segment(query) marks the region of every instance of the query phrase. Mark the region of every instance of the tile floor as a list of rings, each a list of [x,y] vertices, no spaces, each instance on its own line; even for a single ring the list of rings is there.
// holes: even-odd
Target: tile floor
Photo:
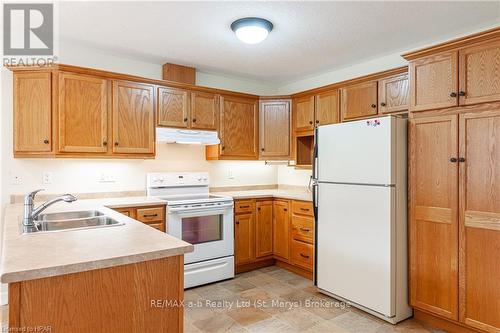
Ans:
[[[427,329],[414,320],[410,319],[394,326],[352,307],[347,307],[343,304],[316,291],[309,280],[275,266],[271,266],[239,275],[234,279],[186,290],[185,301],[184,331],[188,333],[213,332],[260,332],[267,333],[280,332],[293,333],[297,332],[340,333],[422,333],[439,332]],[[7,332],[8,320],[8,306],[0,306],[0,332]]]
[[[295,274],[274,266],[240,274],[234,279],[187,290],[184,295],[186,301],[184,327],[186,333],[215,332],[262,332],[266,333],[279,332],[292,333],[296,332],[369,333],[397,332],[414,333],[428,333],[433,331],[425,328],[417,322],[411,319],[394,326],[359,310],[355,309],[317,292],[310,281]]]

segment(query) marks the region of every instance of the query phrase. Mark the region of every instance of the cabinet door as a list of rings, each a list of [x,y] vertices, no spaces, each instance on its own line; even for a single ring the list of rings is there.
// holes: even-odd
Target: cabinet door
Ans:
[[[153,154],[155,145],[154,103],[153,105],[154,87],[151,85],[141,84],[123,81],[113,81],[113,153],[134,153]]]
[[[410,286],[411,304],[416,307],[454,320],[458,319],[458,221],[457,213],[458,163],[455,159],[458,157],[458,138],[457,115],[420,118],[412,120],[410,131],[410,266]]]
[[[304,96],[306,97],[301,97],[294,99],[293,103],[294,103],[293,107],[294,119],[294,131],[314,130],[314,96]]]
[[[383,114],[405,111],[408,111],[409,93],[409,89],[408,74],[403,74],[379,80],[378,85],[379,111]]]
[[[319,126],[319,125],[323,125],[337,123],[339,122],[339,90],[334,90],[332,91],[326,92],[315,96],[315,124]]]
[[[500,100],[500,40],[462,49],[459,52],[459,73],[460,77],[459,82],[460,87],[459,92],[460,105],[467,105],[495,101]]]
[[[274,255],[279,257],[287,261],[289,260],[289,230],[290,222],[289,205],[287,201],[274,201],[273,214],[273,251]]]
[[[347,120],[372,116],[377,115],[377,81],[371,81],[347,87],[341,89],[341,112],[342,120]]]
[[[289,157],[290,153],[290,101],[262,101],[260,104],[260,141],[260,157],[279,157],[284,158]]]
[[[460,320],[466,324],[488,332],[500,332],[500,180],[500,108],[496,107],[487,111],[470,113],[460,115],[460,157],[465,159],[460,163],[460,266]]]
[[[220,130],[221,148],[221,156],[233,157],[245,159],[256,159],[258,156],[258,117],[257,104],[255,100],[238,98],[227,96],[221,97],[221,126]]]
[[[191,128],[195,129],[208,130],[218,130],[219,120],[218,95],[210,93],[191,91]]]
[[[158,99],[157,104],[158,108],[157,113],[157,122],[159,126],[172,127],[187,128],[189,124],[188,113],[189,102],[188,97],[188,92],[184,90],[164,87],[158,87]]]
[[[256,205],[257,209],[256,222],[256,242],[255,240],[256,248],[256,258],[268,256],[273,254],[273,203],[272,199],[267,201],[258,201]]]
[[[103,153],[107,152],[108,139],[108,107],[109,103],[108,84],[107,80],[96,77],[67,73],[59,73],[59,99],[58,112],[59,152],[74,152]]]
[[[451,107],[458,105],[458,78],[457,51],[444,53],[412,61],[409,66],[410,82],[410,111],[432,110],[433,109]]]
[[[255,258],[254,237],[255,228],[254,221],[254,213],[247,213],[235,215],[235,261],[236,265],[244,264],[252,262]]]
[[[51,72],[35,73],[14,73],[14,152],[29,152],[40,153],[52,151],[52,114],[51,91]]]

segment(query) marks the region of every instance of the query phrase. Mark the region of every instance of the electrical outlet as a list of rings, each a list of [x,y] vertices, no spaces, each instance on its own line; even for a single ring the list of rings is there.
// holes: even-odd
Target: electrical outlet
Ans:
[[[53,173],[51,172],[43,172],[42,179],[42,183],[45,184],[52,184],[53,182]]]
[[[113,174],[101,173],[100,178],[99,176],[98,182],[103,183],[112,183],[116,182],[116,179],[114,175]]]
[[[234,179],[234,175],[232,170],[230,167],[228,170],[228,179]]]
[[[22,178],[20,176],[16,175],[11,175],[11,184],[14,185],[21,185],[22,183]]]

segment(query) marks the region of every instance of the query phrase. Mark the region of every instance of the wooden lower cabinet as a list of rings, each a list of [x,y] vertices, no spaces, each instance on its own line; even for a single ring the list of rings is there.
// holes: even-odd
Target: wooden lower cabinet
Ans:
[[[166,227],[165,212],[166,208],[165,205],[158,205],[160,206],[128,207],[122,207],[112,208],[116,211],[139,221],[149,226],[164,232],[168,231]]]
[[[412,119],[410,135],[410,280],[411,303],[416,309],[483,332],[500,332],[500,245],[500,103],[479,105],[462,113],[439,115],[435,113]]]
[[[236,271],[240,272],[271,265],[276,261],[285,267],[310,278],[313,270],[313,241],[314,227],[311,202],[277,199],[261,198],[263,199],[253,199],[235,200],[235,253]],[[292,214],[290,207],[296,206],[311,212],[304,215],[299,215],[303,220],[299,230],[299,237],[293,232],[295,215]]]
[[[173,304],[180,304],[184,298],[183,278],[184,262],[183,255],[159,259],[51,277],[18,282],[9,284],[9,331],[15,332],[44,331],[56,333],[79,332],[93,332],[97,333],[116,332],[183,332],[183,306],[154,306],[154,300],[167,300]]]

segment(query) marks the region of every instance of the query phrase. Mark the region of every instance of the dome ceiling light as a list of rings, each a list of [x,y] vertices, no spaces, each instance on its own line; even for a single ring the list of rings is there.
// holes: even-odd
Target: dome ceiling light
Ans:
[[[265,19],[261,18],[253,17],[245,17],[247,18],[242,18],[235,21],[231,24],[231,28],[235,33],[238,38],[243,42],[249,44],[256,44],[261,42],[266,39],[268,35],[273,29],[273,24],[269,21]]]

